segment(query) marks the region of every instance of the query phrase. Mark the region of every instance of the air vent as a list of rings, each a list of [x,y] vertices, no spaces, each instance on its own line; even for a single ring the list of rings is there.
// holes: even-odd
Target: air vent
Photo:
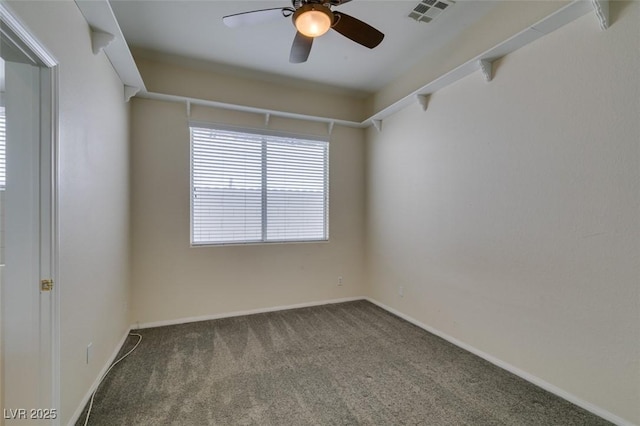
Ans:
[[[419,22],[423,22],[427,23],[432,21],[440,15],[445,10],[450,6],[454,4],[454,1],[450,0],[422,0],[410,13],[408,16],[413,19]]]

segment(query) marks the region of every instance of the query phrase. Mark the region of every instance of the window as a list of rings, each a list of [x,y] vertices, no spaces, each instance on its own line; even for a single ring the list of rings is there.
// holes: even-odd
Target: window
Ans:
[[[328,240],[328,142],[279,134],[220,128],[210,128],[191,126],[191,243],[197,245],[273,242],[319,241]]]

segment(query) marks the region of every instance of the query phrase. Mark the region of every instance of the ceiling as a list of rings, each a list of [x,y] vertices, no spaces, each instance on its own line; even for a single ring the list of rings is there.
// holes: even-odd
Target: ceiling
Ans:
[[[418,4],[420,0],[354,0],[335,8],[373,26],[385,34],[385,38],[379,46],[371,50],[355,43],[332,30],[315,40],[308,62],[301,64],[291,64],[288,60],[295,29],[289,17],[240,28],[229,28],[222,23],[222,16],[253,10],[291,6],[290,0],[277,1],[157,0],[110,0],[113,11],[129,46],[135,49],[204,61],[229,72],[237,72],[263,79],[284,77],[293,81],[311,81],[365,94],[380,90],[423,58],[455,40],[460,33],[486,16],[498,5],[500,1],[458,0],[430,23],[419,23],[408,17],[409,12]]]

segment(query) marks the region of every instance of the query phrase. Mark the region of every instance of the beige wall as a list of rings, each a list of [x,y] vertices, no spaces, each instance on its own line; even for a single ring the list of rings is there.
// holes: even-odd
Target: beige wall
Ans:
[[[631,422],[640,423],[640,125],[637,118],[640,108],[639,3],[612,3],[613,27],[602,33],[592,13],[502,59],[497,65],[495,79],[487,85],[478,72],[434,94],[425,113],[416,104],[383,121],[383,132],[367,131],[368,205],[368,280],[372,297],[438,330]],[[404,298],[398,295],[398,286],[404,286]]]
[[[42,2],[22,1],[9,3],[21,19],[59,62],[59,214],[60,250],[59,281],[61,333],[61,424],[67,423],[128,328],[129,244],[128,207],[129,200],[128,163],[128,108],[123,99],[123,86],[105,54],[92,55],[89,27],[73,1]],[[93,359],[88,366],[85,361],[86,346],[93,341]]]
[[[441,48],[421,59],[401,75],[371,96],[368,100],[368,116],[380,111],[397,101],[463,64],[475,58],[563,7],[569,2],[565,0],[549,0],[543,1],[533,0],[497,1],[489,0],[496,5],[480,20],[467,28]]]
[[[132,108],[132,220],[133,255],[132,321],[142,323],[171,320],[364,295],[363,265],[364,165],[363,130],[336,126],[330,141],[330,241],[323,243],[271,244],[190,248],[189,228],[189,133],[185,104],[135,99]],[[194,107],[192,111],[192,119],[254,127],[264,126],[264,116]],[[326,125],[273,118],[269,128],[326,135]],[[342,287],[337,286],[338,275],[345,279]]]
[[[323,86],[311,83],[305,84],[298,81],[291,81],[293,86],[280,83],[245,78],[241,73],[230,74],[213,71],[197,61],[184,60],[190,67],[175,63],[177,58],[171,57],[166,61],[152,60],[138,54],[136,62],[148,91],[189,97],[225,103],[305,115],[359,122],[365,120],[365,99],[353,97],[351,93],[341,93],[336,87],[329,91]]]

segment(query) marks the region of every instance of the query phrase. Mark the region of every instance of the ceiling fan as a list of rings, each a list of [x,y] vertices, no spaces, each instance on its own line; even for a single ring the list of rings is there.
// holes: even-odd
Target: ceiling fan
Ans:
[[[257,10],[225,16],[223,18],[224,24],[232,28],[249,25],[276,19],[292,17],[293,23],[297,30],[292,46],[289,59],[290,63],[302,63],[307,61],[314,39],[324,34],[330,29],[334,30],[355,42],[371,49],[379,45],[384,38],[384,34],[368,24],[339,11],[332,11],[331,8],[346,3],[352,0],[292,0],[292,7],[273,8]]]

